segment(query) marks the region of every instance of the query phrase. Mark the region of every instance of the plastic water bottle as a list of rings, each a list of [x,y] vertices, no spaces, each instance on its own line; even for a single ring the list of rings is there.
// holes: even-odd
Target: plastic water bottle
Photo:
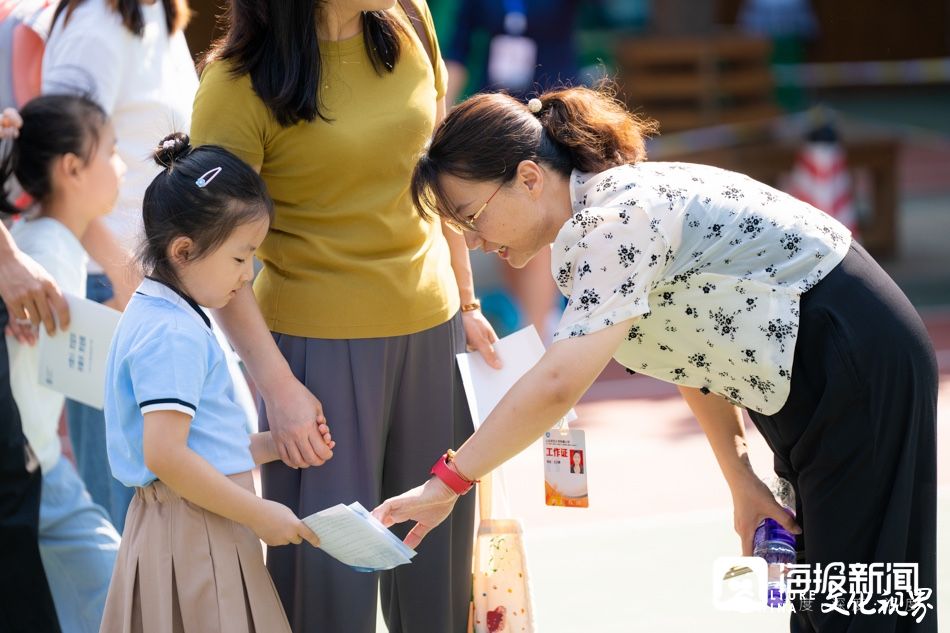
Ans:
[[[753,555],[765,559],[768,565],[767,603],[769,607],[777,608],[785,605],[787,597],[785,576],[788,565],[796,561],[796,537],[773,519],[767,517],[755,530],[753,545]],[[777,477],[768,482],[776,501],[794,516],[795,500],[794,490],[789,482]]]

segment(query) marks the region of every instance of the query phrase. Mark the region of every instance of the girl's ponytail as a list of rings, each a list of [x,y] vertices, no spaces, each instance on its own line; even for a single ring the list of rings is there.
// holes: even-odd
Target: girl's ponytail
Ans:
[[[458,105],[437,129],[428,150],[420,158],[413,173],[411,192],[416,207],[424,218],[434,213],[460,221],[439,183],[439,176],[445,174],[472,181],[506,182],[512,179],[521,161],[532,160],[568,177],[573,170],[596,172],[646,159],[645,137],[656,132],[656,123],[631,114],[605,86],[596,90],[587,88],[566,88],[543,93],[533,107],[508,95],[499,93],[479,94]]]
[[[619,165],[639,162],[646,159],[645,137],[657,132],[655,122],[641,119],[633,115],[605,88],[594,90],[582,87],[562,89],[545,93],[540,96],[541,109],[536,115],[547,135],[569,153],[572,167],[583,172],[599,172]]]

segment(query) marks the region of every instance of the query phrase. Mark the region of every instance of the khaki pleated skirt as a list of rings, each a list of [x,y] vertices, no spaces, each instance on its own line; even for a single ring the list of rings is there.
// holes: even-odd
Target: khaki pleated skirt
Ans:
[[[163,483],[157,481],[143,488],[138,488],[131,503],[99,633],[290,633],[291,629],[270,576],[264,565],[260,541],[249,528],[186,501]],[[254,491],[252,473],[246,472],[229,477],[247,490]]]

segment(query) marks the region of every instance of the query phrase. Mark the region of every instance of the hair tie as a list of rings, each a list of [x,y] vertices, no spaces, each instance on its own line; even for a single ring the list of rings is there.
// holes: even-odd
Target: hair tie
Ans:
[[[169,139],[162,142],[162,149],[165,150],[169,150],[174,148],[177,142],[173,139]]]
[[[542,110],[543,105],[540,99],[536,98],[533,98],[529,100],[527,105],[528,109],[532,114],[536,114]]]

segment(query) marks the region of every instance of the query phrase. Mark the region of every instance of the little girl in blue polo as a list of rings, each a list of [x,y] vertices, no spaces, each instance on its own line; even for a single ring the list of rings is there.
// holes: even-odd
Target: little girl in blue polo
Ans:
[[[267,234],[274,207],[258,174],[232,154],[217,146],[192,147],[184,134],[165,137],[153,156],[164,169],[146,190],[143,205],[145,239],[140,256],[147,275],[122,316],[111,346],[107,367],[105,412],[109,460],[115,478],[135,488],[100,630],[112,633],[180,630],[207,633],[291,632],[263,559],[258,538],[273,546],[319,540],[288,507],[256,496],[251,471],[256,464],[279,459],[269,433],[247,434],[243,409],[236,403],[226,360],[204,308],[222,308],[253,278],[252,255]],[[320,428],[326,442],[333,446],[325,424]]]

